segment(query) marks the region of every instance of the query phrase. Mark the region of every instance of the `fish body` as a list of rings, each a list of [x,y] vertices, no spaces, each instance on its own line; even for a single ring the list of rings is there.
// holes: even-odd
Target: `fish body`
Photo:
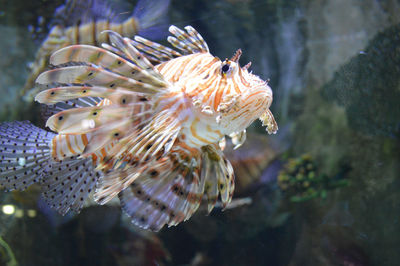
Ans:
[[[253,121],[247,119],[247,113],[237,113],[246,103],[252,115],[260,117],[265,108],[259,108],[267,105],[266,97],[260,97],[254,100],[249,98],[261,94],[270,94],[267,90],[256,92],[256,87],[250,96],[249,90],[250,84],[240,84],[244,87],[239,86],[240,83],[230,78],[225,74],[221,76],[221,66],[224,64],[217,58],[208,53],[197,53],[171,60],[156,67],[167,80],[174,83],[178,91],[183,89],[181,99],[190,103],[188,107],[190,110],[190,117],[185,128],[186,134],[190,139],[188,143],[194,146],[201,146],[217,142],[225,135],[244,130]],[[230,62],[229,67],[231,72],[242,72],[235,62]],[[192,134],[194,130],[201,139]],[[243,73],[229,73],[233,76],[236,74],[240,75]],[[240,122],[230,123],[235,120]],[[225,106],[225,110],[221,109]]]
[[[133,36],[140,33],[141,35],[146,34],[156,38],[163,36],[163,27],[166,23],[166,15],[169,4],[169,0],[160,0],[152,1],[140,0],[135,9],[128,17],[121,16],[107,4],[106,0],[67,0],[65,4],[56,9],[54,22],[47,35],[36,54],[35,59],[31,66],[31,72],[24,86],[22,93],[26,101],[32,101],[38,90],[34,88],[36,79],[40,73],[44,71],[49,65],[49,59],[52,53],[64,47],[75,44],[83,44],[98,45],[108,41],[107,35],[101,32],[111,30],[125,36]]]
[[[54,133],[39,129],[30,124],[19,122],[4,124],[0,129],[3,155],[1,164],[0,185],[8,189],[22,189],[35,182],[41,182],[47,201],[62,214],[70,209],[79,211],[90,192],[99,204],[105,204],[118,195],[123,209],[137,226],[157,231],[165,225],[175,225],[190,218],[199,206],[203,198],[207,199],[209,212],[213,209],[219,196],[224,207],[231,201],[234,189],[234,175],[232,167],[222,151],[225,135],[230,136],[235,146],[239,147],[245,140],[245,130],[255,119],[260,118],[270,134],[276,132],[277,125],[269,108],[272,102],[272,91],[266,82],[248,71],[249,64],[241,68],[239,61],[241,50],[237,51],[231,59],[222,61],[210,54],[207,45],[199,33],[190,26],[185,27],[185,31],[171,25],[169,41],[177,50],[172,49],[140,37],[134,39],[124,38],[115,32],[107,31],[111,44],[103,44],[103,48],[85,45],[68,46],[54,53],[49,60],[57,68],[41,73],[36,82],[48,88],[36,95],[36,100],[49,106],[49,117],[46,124]],[[34,146],[38,141],[43,147],[38,155]],[[23,165],[18,164],[21,157],[25,160]],[[25,126],[30,132],[20,132]]]

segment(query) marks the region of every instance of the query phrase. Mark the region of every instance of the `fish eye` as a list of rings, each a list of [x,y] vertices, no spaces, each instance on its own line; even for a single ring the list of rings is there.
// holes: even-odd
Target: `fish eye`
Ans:
[[[228,72],[230,68],[228,64],[224,64],[221,69],[222,73],[227,73]]]

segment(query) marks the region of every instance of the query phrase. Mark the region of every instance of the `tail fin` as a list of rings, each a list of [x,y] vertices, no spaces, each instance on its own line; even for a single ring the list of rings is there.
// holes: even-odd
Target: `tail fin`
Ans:
[[[94,187],[101,173],[95,171],[91,159],[79,159],[76,157],[72,157],[59,162],[52,162],[49,164],[41,183],[43,190],[43,196],[46,202],[53,208],[57,210],[60,214],[65,215],[70,210],[77,212],[80,211],[85,201]]]
[[[167,13],[170,2],[170,0],[156,0],[152,1],[144,0],[139,0],[132,15],[139,21],[139,31],[138,35],[142,36],[146,38],[160,39],[166,36],[168,32],[167,30],[168,26],[168,22]]]
[[[100,173],[94,171],[91,159],[79,159],[75,157],[66,158],[62,161],[54,161],[51,156],[52,152],[52,141],[56,134],[36,127],[26,120],[22,122],[8,122],[0,124],[0,186],[9,191],[17,189],[24,190],[34,183],[39,183],[42,188],[44,198],[51,206],[63,215],[67,213],[70,209],[77,212],[82,208],[83,204],[100,176]]]
[[[49,160],[50,150],[50,143],[55,134],[36,127],[26,120],[22,122],[8,122],[0,124],[0,186],[10,191],[15,189],[20,190],[24,190],[34,183],[42,181],[44,171]]]

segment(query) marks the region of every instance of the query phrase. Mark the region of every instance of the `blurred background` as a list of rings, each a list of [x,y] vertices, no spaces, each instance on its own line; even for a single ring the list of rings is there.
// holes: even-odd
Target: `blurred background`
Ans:
[[[236,49],[242,48],[241,65],[252,61],[251,70],[265,80],[269,78],[274,94],[272,109],[280,129],[276,135],[268,136],[258,120],[249,128],[246,143],[235,152],[228,144],[227,152],[236,172],[236,188],[233,202],[226,211],[216,208],[209,216],[204,206],[188,221],[172,228],[164,228],[159,234],[137,229],[121,211],[117,202],[102,207],[89,202],[80,214],[59,215],[45,205],[40,196],[39,188],[34,186],[23,192],[0,193],[0,265],[292,265],[400,265],[400,126],[400,0],[203,0],[172,0],[167,14],[169,23],[180,27],[191,25],[199,31],[207,42],[213,55],[222,59],[231,57]],[[29,120],[41,125],[39,105],[22,100],[21,94],[36,53],[54,23],[56,8],[66,3],[60,0],[0,0],[0,121]],[[130,0],[109,1],[120,12],[132,12],[137,2]]]

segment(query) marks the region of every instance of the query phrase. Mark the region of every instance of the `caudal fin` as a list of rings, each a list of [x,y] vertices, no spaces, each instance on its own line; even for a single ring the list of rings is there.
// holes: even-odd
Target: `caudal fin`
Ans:
[[[22,122],[8,122],[0,124],[0,186],[9,191],[17,189],[24,190],[34,183],[42,181],[46,167],[50,158],[50,142],[55,134],[36,127],[26,120]]]
[[[53,208],[57,210],[60,214],[65,215],[70,210],[77,212],[80,211],[85,201],[94,188],[97,181],[101,174],[100,172],[95,171],[91,159],[79,159],[75,157],[71,157],[60,162],[52,162],[48,167],[45,174],[46,174],[41,183],[43,191],[43,195],[46,202]]]
[[[78,212],[99,178],[101,173],[95,171],[91,159],[78,159],[76,156],[67,158],[61,161],[54,161],[52,157],[52,141],[56,135],[33,125],[27,121],[20,122],[6,122],[0,124],[0,187],[9,191],[14,190],[24,190],[34,183],[39,183],[42,188],[44,198],[48,204],[60,213],[64,215],[70,210]]]

